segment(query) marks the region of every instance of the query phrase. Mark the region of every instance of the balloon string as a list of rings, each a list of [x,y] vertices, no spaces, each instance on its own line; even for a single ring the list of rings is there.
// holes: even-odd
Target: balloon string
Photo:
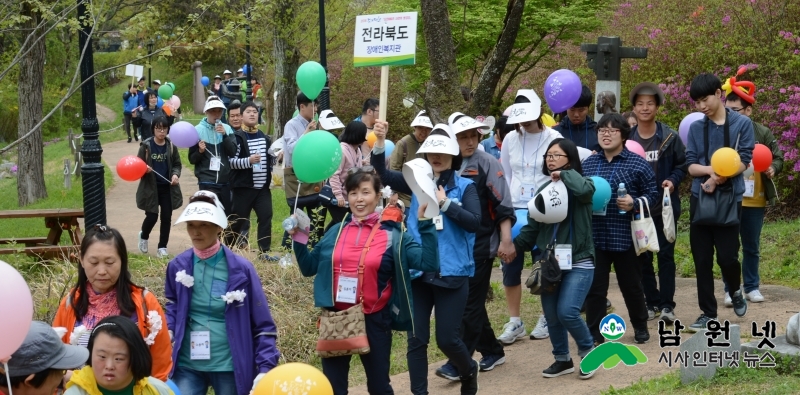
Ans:
[[[299,198],[299,193],[301,188],[302,182],[298,180],[298,187],[295,200],[294,209],[290,215],[294,215],[297,210],[297,206]],[[297,256],[296,255],[294,248],[294,244],[293,242],[291,243],[292,251],[293,255]]]
[[[160,177],[169,183],[173,182],[172,181],[168,179],[159,173],[155,171],[152,172],[156,174],[156,175]],[[151,169],[152,171],[152,168]]]
[[[13,395],[12,387],[10,377],[7,361],[3,361],[3,366],[5,371],[6,379],[7,379],[9,395]]]

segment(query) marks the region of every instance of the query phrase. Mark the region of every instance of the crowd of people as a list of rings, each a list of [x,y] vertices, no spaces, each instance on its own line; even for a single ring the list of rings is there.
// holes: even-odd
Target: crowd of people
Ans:
[[[277,329],[254,264],[235,250],[246,245],[251,210],[258,216],[258,259],[271,260],[272,197],[269,186],[273,164],[282,156],[286,199],[295,219],[281,241],[294,252],[302,275],[313,278],[314,304],[326,314],[348,313],[356,306],[362,315],[369,352],[325,353],[321,367],[336,394],[347,394],[351,355],[360,354],[370,394],[393,394],[389,378],[393,331],[407,331],[407,355],[412,394],[428,394],[427,356],[433,313],[436,344],[449,360],[435,371],[441,378],[461,382],[461,394],[478,393],[478,371],[490,371],[505,363],[504,347],[524,338],[550,339],[554,361],[541,372],[547,379],[575,372],[568,336],[576,342],[580,359],[604,341],[599,325],[606,313],[610,271],[614,268],[637,344],[651,340],[646,322],[657,318],[670,325],[676,320],[674,238],[668,238],[664,229],[674,228],[681,212],[680,183],[691,175],[689,235],[697,280],[699,317],[685,330],[698,332],[719,315],[712,274],[715,253],[725,282],[723,304],[739,317],[746,315],[748,303],[764,302],[758,286],[759,240],[766,205],[774,202],[777,193],[771,179],[781,171],[783,155],[769,129],[747,118],[754,112],[752,92],[740,89],[728,92],[716,76],[702,73],[693,79],[689,93],[704,117],[692,124],[686,140],[656,117],[666,98],[658,85],[644,81],[629,92],[630,113],[618,114],[614,95],[603,91],[596,104],[603,114],[596,123],[589,115],[593,94],[585,85],[578,101],[553,124],[546,124],[541,99],[533,89],[519,89],[508,114],[501,116],[493,129],[464,113],[451,114],[447,123],[434,124],[422,110],[387,158],[389,124],[377,116],[381,102],[366,100],[361,116],[345,125],[328,110],[315,121],[316,103],[301,92],[297,97],[298,114],[287,123],[277,145],[258,128],[258,105],[210,95],[197,128],[200,140],[188,153],[200,186],[175,223],[185,223],[193,247],[169,260],[165,278],[165,309],[151,292],[135,284],[129,269],[125,242],[118,231],[100,224],[90,228],[81,243],[77,281],[62,300],[52,325],[34,321],[24,343],[8,362],[10,380],[0,376],[0,392],[12,387],[15,393],[52,393],[60,388],[67,394],[168,394],[167,380],[185,395],[202,395],[210,388],[221,394],[249,394],[278,362]],[[130,117],[137,127],[146,129],[138,154],[149,166],[136,194],[136,205],[146,213],[138,248],[147,253],[147,240],[158,219],[161,223],[158,257],[165,257],[172,212],[183,205],[179,185],[182,163],[168,136],[171,120],[158,112],[157,96],[149,95],[147,108]],[[302,135],[320,129],[339,132],[343,159],[328,183],[300,183],[293,171],[293,149]],[[541,314],[529,335],[520,316],[523,262],[529,253],[535,262],[553,245],[568,249],[569,263],[561,269],[561,282],[541,290]],[[509,320],[497,336],[487,316],[485,303],[496,258],[501,261]],[[631,237],[631,221],[647,214],[654,220],[660,250],[639,253]],[[742,161],[735,174],[724,177],[716,173],[709,158],[720,147],[734,148]],[[561,216],[537,216],[539,195],[562,187],[559,203],[565,206]],[[598,207],[593,202],[598,177],[627,191]],[[755,173],[750,164],[756,142],[771,148],[774,160],[766,171]],[[404,173],[411,169],[430,168],[429,180],[433,195],[419,194],[418,182]],[[709,218],[708,199],[728,197],[734,207],[715,210],[728,220]],[[530,211],[517,234],[513,232],[518,210]],[[626,142],[635,141],[645,150],[642,157],[628,149]],[[664,224],[662,210],[672,210],[674,224]],[[332,197],[325,205],[319,194],[327,186]],[[648,214],[635,203],[642,197],[650,204]],[[579,379],[590,379],[596,372],[578,370]],[[304,210],[313,219],[306,224],[298,220]],[[681,306],[685,318],[692,314],[691,306]],[[325,226],[326,207],[333,219]],[[739,261],[740,239],[744,258]]]

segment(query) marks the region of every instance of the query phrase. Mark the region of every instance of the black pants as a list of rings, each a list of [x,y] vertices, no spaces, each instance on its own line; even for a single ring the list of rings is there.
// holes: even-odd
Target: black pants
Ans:
[[[493,263],[493,259],[476,260],[475,272],[473,277],[469,278],[469,291],[461,325],[462,339],[471,357],[476,350],[484,356],[491,355],[504,356],[503,347],[496,338],[486,310],[486,299],[490,284]]]
[[[392,332],[390,327],[391,319],[389,307],[388,305],[379,312],[365,315],[365,327],[371,353],[359,356],[366,374],[368,391],[369,395],[394,395],[389,376],[392,339]],[[348,380],[351,358],[351,355],[338,357],[322,358],[322,366],[323,372],[333,386],[333,395],[343,395],[348,394]]]
[[[334,207],[328,207],[328,211],[331,217],[331,220],[325,229],[325,232],[333,226],[343,221],[344,218],[350,211],[348,207],[340,207],[336,206]]]
[[[233,213],[231,199],[231,188],[228,184],[199,183],[199,190],[206,190],[215,193],[223,206],[226,215],[230,221],[232,218]],[[235,238],[229,222],[229,226],[223,231],[223,243],[228,246],[234,246]]]
[[[237,241],[237,246],[241,243],[247,244],[247,240],[242,234],[246,224],[250,224],[250,214],[252,210],[255,210],[257,218],[257,241],[258,247],[261,252],[265,252],[270,250],[272,237],[271,230],[273,213],[271,192],[267,184],[260,189],[250,188],[233,188],[233,221],[232,229],[239,239]]]
[[[731,226],[719,226],[697,225],[693,223],[690,226],[690,244],[695,265],[699,307],[705,316],[713,318],[717,318],[717,302],[714,292],[714,277],[713,273],[714,253],[716,248],[717,260],[722,276],[728,284],[728,291],[731,296],[740,289],[741,266],[738,259],[740,243],[739,236],[739,225]],[[690,203],[690,222],[693,218],[697,204],[697,198],[691,196]],[[741,219],[741,201],[737,205],[739,215]]]
[[[469,376],[474,363],[466,346],[459,336],[459,332],[469,291],[469,284],[466,280],[459,288],[446,288],[428,284],[419,279],[412,281],[413,302],[414,310],[414,332],[408,334],[408,346],[407,357],[412,394],[423,395],[428,394],[428,366],[427,349],[430,339],[431,313],[435,306],[436,334],[436,341],[439,348],[456,368],[461,376]]]
[[[606,314],[606,300],[608,292],[611,265],[614,265],[617,280],[627,308],[631,324],[634,329],[646,328],[648,318],[642,284],[641,264],[632,246],[628,250],[618,252],[595,249],[595,272],[592,284],[586,299],[586,321],[594,340],[603,344],[604,339],[600,332],[600,323]]]
[[[324,234],[324,225],[327,214],[327,209],[320,205],[318,201],[318,193],[312,195],[302,196],[297,199],[297,209],[305,211],[311,220],[310,229],[316,236],[316,240],[310,237],[308,245],[311,249],[320,240]],[[287,232],[284,232],[281,245],[291,249],[291,240]],[[285,199],[289,207],[290,215],[294,213],[295,207],[295,197]],[[318,214],[313,212],[319,208]]]
[[[126,133],[128,138],[130,139],[131,137],[132,117],[132,114],[130,113],[124,113],[123,128]],[[134,129],[134,133],[137,133],[136,132]]]
[[[674,301],[676,264],[675,265],[674,254],[675,244],[667,241],[663,231],[664,227],[663,219],[661,215],[657,215],[652,218],[656,229],[659,246],[659,252],[654,254],[653,252],[647,251],[638,256],[642,265],[642,283],[646,300],[647,306],[660,309],[667,308],[675,309],[676,305]],[[654,255],[658,258],[658,284],[656,281],[656,276],[653,265]]]
[[[157,196],[161,222],[158,248],[166,248],[168,243],[171,226],[171,220],[172,208],[170,186],[167,184],[157,183]],[[145,240],[149,240],[150,233],[154,227],[159,217],[159,213],[145,212],[145,218],[142,224],[141,231],[141,238]]]

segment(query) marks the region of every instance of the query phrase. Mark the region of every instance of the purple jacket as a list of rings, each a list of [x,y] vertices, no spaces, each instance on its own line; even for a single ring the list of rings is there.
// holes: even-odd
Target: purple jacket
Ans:
[[[242,302],[236,301],[226,306],[225,313],[226,328],[233,361],[237,392],[241,395],[250,394],[255,376],[259,373],[266,373],[277,365],[280,354],[276,346],[277,330],[271,315],[267,300],[257,273],[251,263],[244,258],[235,254],[226,247],[222,246],[227,260],[229,273],[227,291],[244,290],[247,294]],[[189,249],[177,256],[168,264],[165,285],[167,328],[174,333],[174,343],[172,357],[174,362],[171,377],[178,362],[179,353],[187,322],[192,289],[179,283],[175,279],[178,272],[184,269],[187,275],[193,275],[193,250]]]

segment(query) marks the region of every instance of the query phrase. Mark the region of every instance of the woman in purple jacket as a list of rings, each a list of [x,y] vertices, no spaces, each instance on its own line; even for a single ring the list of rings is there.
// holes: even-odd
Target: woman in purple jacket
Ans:
[[[209,385],[218,394],[248,395],[263,376],[278,363],[279,353],[276,347],[277,331],[258,275],[251,263],[220,244],[219,235],[227,225],[227,219],[215,194],[207,191],[199,191],[193,197],[176,223],[185,222],[194,247],[175,257],[168,265],[165,286],[167,324],[174,341],[172,357],[174,363],[171,377],[183,395],[206,395]]]

